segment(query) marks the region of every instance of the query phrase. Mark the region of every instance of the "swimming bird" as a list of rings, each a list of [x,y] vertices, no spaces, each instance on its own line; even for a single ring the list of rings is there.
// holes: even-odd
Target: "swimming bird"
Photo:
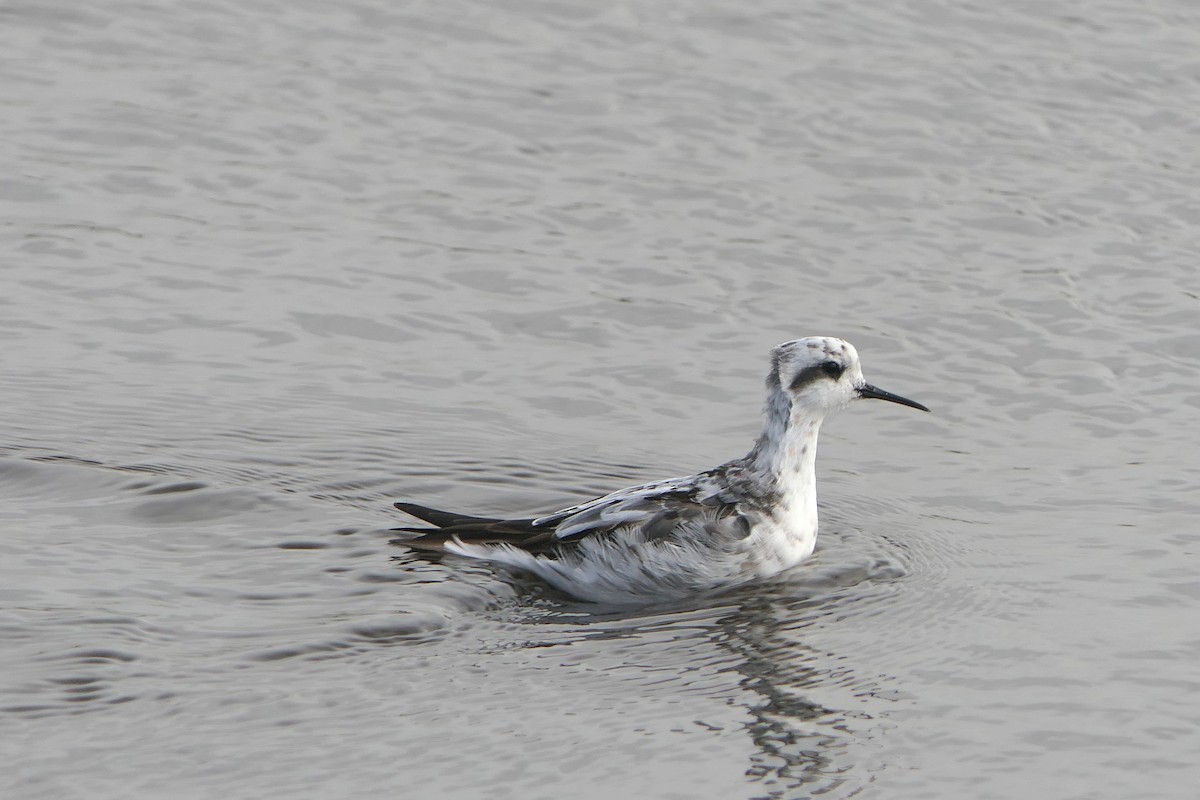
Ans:
[[[442,551],[505,565],[535,575],[561,591],[587,601],[622,604],[678,599],[775,575],[800,563],[814,551],[818,527],[815,464],[818,434],[824,418],[859,399],[881,399],[929,412],[924,405],[867,384],[854,346],[836,337],[809,337],[783,343],[772,349],[761,433],[748,454],[698,474],[630,487],[541,517],[521,519],[488,518],[438,510],[407,502],[395,502],[395,507],[436,527],[405,527],[393,529],[416,537],[392,540],[415,550]]]

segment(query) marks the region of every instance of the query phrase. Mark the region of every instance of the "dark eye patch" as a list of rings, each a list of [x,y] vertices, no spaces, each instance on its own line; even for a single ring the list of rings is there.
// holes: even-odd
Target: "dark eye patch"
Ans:
[[[833,361],[822,362],[821,369],[824,374],[835,379],[839,378],[844,373],[844,367],[837,362]]]
[[[790,391],[798,391],[806,384],[823,377],[829,377],[835,379],[839,378],[844,372],[844,366],[834,361],[826,361],[818,364],[806,367],[794,377],[789,387]]]

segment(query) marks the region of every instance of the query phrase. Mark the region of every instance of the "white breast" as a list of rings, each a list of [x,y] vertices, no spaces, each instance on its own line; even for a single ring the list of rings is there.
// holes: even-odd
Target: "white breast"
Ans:
[[[758,577],[770,576],[795,566],[811,555],[814,550],[817,537],[818,522],[815,500],[802,493],[786,497],[779,505],[773,518],[768,518],[755,527],[747,541],[748,565]]]

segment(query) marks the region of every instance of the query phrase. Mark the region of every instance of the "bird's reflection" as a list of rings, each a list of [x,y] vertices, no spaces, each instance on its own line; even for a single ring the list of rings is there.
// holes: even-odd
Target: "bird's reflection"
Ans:
[[[719,665],[716,670],[730,678],[722,693],[749,717],[742,727],[752,744],[744,774],[765,791],[755,797],[781,797],[801,787],[816,793],[871,781],[856,768],[859,752],[854,746],[878,724],[867,703],[882,678],[861,676],[849,657],[807,643],[826,624],[853,624],[854,606],[879,590],[877,582],[861,580],[869,576],[841,574],[838,579],[769,584],[686,605],[661,606],[636,611],[610,611],[551,600],[542,589],[540,609],[527,612],[526,622],[553,626],[559,634],[529,645],[552,646],[610,639],[632,640],[647,648],[682,648],[685,659]],[[686,670],[680,670],[679,689],[686,693],[690,679]],[[839,698],[840,707],[831,706],[830,698]]]

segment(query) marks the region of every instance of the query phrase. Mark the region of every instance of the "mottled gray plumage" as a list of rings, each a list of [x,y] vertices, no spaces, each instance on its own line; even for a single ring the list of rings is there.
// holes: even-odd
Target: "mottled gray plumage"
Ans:
[[[620,603],[675,597],[737,584],[776,573],[798,563],[812,553],[816,536],[815,460],[817,437],[823,417],[862,396],[884,399],[927,410],[923,406],[865,384],[854,348],[838,338],[812,337],[781,344],[772,351],[762,433],[746,455],[699,474],[627,488],[539,518],[509,520],[472,516],[436,510],[411,503],[395,503],[396,507],[437,527],[394,529],[417,536],[394,541],[413,549],[443,551],[497,562],[531,572],[559,588],[584,599]]]

